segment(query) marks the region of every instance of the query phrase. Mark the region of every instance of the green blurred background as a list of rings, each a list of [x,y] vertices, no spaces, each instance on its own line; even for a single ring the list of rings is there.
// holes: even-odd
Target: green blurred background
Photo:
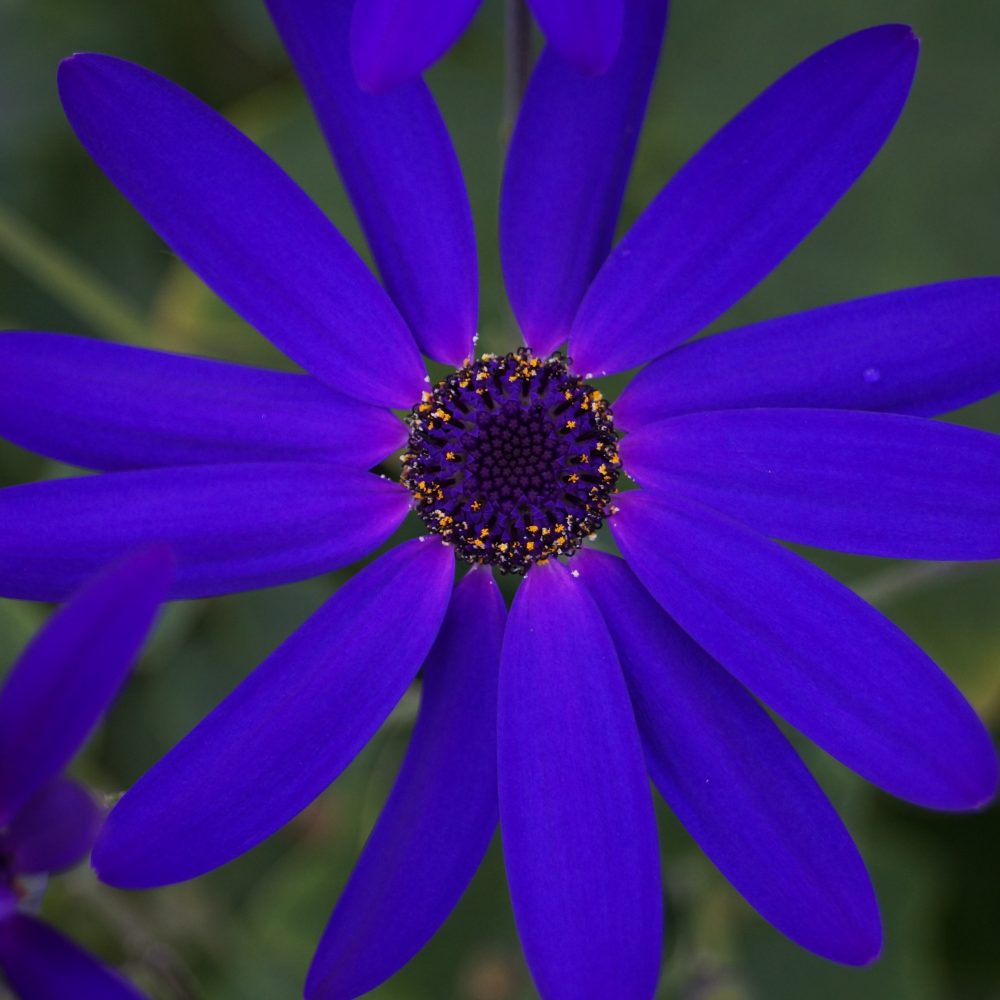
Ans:
[[[81,151],[61,115],[53,77],[59,58],[75,50],[98,50],[134,59],[182,83],[228,115],[280,161],[360,248],[359,232],[309,109],[262,7],[253,0],[0,0],[0,327],[66,331],[260,364],[285,363],[174,259]],[[920,70],[905,116],[878,161],[794,256],[717,326],[721,327],[910,284],[1000,272],[1000,6],[969,0],[763,0],[681,0],[674,5],[665,51],[621,221],[626,225],[703,140],[777,75],[829,40],[880,21],[910,21],[925,42]],[[1000,810],[969,816],[935,815],[892,801],[806,745],[803,752],[845,817],[870,863],[883,908],[887,942],[882,960],[864,971],[838,968],[797,950],[756,916],[661,808],[663,859],[669,925],[661,996],[688,998],[901,998],[917,1000],[1000,998]],[[395,776],[419,698],[413,692],[351,769],[312,807],[262,847],[198,882],[140,895],[100,887],[85,869],[53,880],[43,910],[56,925],[124,969],[155,998],[279,999],[297,997],[317,938]],[[129,786],[344,579],[336,576],[279,589],[169,607],[138,671],[75,769],[95,787],[112,794]],[[819,554],[815,557],[882,607],[946,667],[996,732],[1000,726],[1000,568],[986,565],[939,570]],[[507,350],[516,337],[503,294],[496,248],[496,205],[502,159],[502,4],[488,0],[470,32],[430,78],[455,138],[472,197],[480,244],[483,347]],[[473,885],[445,929],[407,969],[373,995],[383,998],[518,1000],[535,996],[518,950],[497,841]],[[0,670],[49,612],[46,607],[0,600]],[[0,442],[0,486],[73,472]],[[1000,400],[960,413],[963,422],[1000,431]]]

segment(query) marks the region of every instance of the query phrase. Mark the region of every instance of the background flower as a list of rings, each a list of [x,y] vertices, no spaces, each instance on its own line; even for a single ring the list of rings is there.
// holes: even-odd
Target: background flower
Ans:
[[[133,987],[35,916],[47,875],[75,866],[87,858],[103,817],[103,810],[85,788],[61,773],[100,719],[127,674],[167,590],[173,560],[166,549],[154,548],[129,557],[92,580],[60,609],[28,645],[0,690],[0,979],[25,1000],[71,995],[124,1000],[141,996]]]
[[[450,47],[467,27],[482,0],[355,0],[351,37],[351,57],[358,80],[366,90],[380,91],[410,80],[421,73]],[[580,73],[599,74],[607,71],[614,59],[621,39],[625,0],[528,0],[533,13],[553,48]]]
[[[816,37],[807,44],[803,44],[793,55],[791,54],[780,63],[775,63],[774,70],[780,69],[782,65],[792,61],[794,56],[810,47],[813,43],[827,37],[831,37],[835,32],[824,31],[823,33],[817,32]],[[750,91],[744,88],[736,97],[736,101],[725,110],[730,112],[745,96]],[[823,288],[821,292],[816,292],[816,298],[812,301],[821,301],[826,298],[837,297],[829,295],[827,289]],[[940,271],[929,267],[926,277],[928,278],[940,276]],[[899,283],[900,279],[892,278],[882,283],[880,287],[889,287],[894,283]],[[846,282],[842,293],[846,295],[850,291],[854,291],[863,286],[855,285],[849,289]],[[761,78],[758,82],[764,82],[767,77],[774,74],[770,72],[761,74]],[[855,25],[845,25],[844,30]],[[766,310],[761,309],[762,314],[766,314]],[[767,311],[783,311],[782,309],[772,310]],[[719,118],[724,117],[724,113],[719,115]],[[957,274],[960,269],[956,269]]]

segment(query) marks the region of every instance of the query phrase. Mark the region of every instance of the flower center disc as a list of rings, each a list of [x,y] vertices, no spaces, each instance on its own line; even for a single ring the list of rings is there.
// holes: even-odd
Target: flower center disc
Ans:
[[[411,431],[401,480],[414,496],[416,510],[430,530],[443,536],[467,562],[495,564],[501,572],[523,574],[532,564],[556,555],[572,555],[606,518],[620,471],[612,414],[601,393],[569,372],[564,356],[556,354],[543,361],[524,349],[503,356],[487,355],[442,379],[411,412],[407,422]]]

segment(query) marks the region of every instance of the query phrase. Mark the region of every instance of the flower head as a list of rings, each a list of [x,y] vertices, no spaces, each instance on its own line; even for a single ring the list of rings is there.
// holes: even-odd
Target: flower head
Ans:
[[[157,547],[132,556],[95,578],[53,617],[16,662],[0,694],[0,976],[24,1000],[45,996],[139,997],[134,989],[30,914],[46,876],[78,864],[91,850],[104,812],[81,785],[60,774],[102,715],[126,675],[166,591],[171,565],[169,554]]]
[[[242,315],[312,374],[297,377],[36,333],[4,335],[0,428],[16,442],[108,472],[0,491],[0,587],[13,597],[60,597],[89,565],[141,540],[167,540],[180,556],[174,595],[192,597],[289,581],[347,565],[386,541],[412,508],[432,533],[393,547],[356,575],[127,793],[110,817],[93,856],[102,879],[138,888],[194,877],[250,849],[296,815],[343,771],[422,669],[423,705],[399,779],[325,931],[305,989],[310,997],[356,996],[375,987],[420,949],[455,905],[500,821],[514,909],[529,965],[544,998],[651,997],[658,976],[662,922],[656,833],[646,773],[718,867],[767,919],[801,945],[838,962],[865,963],[877,955],[882,937],[872,885],[850,836],[807,769],[754,695],[838,759],[893,795],[937,809],[976,809],[995,792],[997,759],[983,726],[949,679],[895,627],[835,580],[771,539],[899,558],[981,559],[1000,556],[1000,440],[925,418],[993,392],[1000,383],[995,345],[1000,279],[955,282],[860,300],[684,343],[761,280],[814,227],[876,155],[901,111],[916,67],[917,43],[910,29],[892,24],[849,35],[792,69],[731,121],[671,180],[614,250],[610,244],[665,25],[663,0],[627,4],[621,53],[608,74],[585,79],[545,52],[533,76],[508,155],[501,205],[503,275],[527,346],[508,355],[475,357],[476,267],[470,215],[456,159],[430,93],[419,83],[376,98],[359,91],[347,67],[350,10],[323,0],[271,0],[269,7],[311,97],[384,279],[385,290],[297,186],[244,137],[185,91],[134,65],[97,55],[67,61],[59,79],[68,117],[92,155],[170,245]],[[592,379],[648,363],[619,398],[608,403]],[[507,617],[491,569],[526,574]],[[586,547],[591,533],[606,519],[624,559]],[[364,470],[401,449],[400,483]],[[420,353],[455,369],[432,384]],[[453,587],[456,554],[474,567]],[[642,488],[615,494],[623,470]],[[408,428],[388,408],[409,409]]]

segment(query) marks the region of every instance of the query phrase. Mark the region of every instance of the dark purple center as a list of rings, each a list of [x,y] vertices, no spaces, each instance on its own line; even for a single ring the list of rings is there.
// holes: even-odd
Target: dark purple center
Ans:
[[[569,372],[564,356],[554,355],[544,361],[523,349],[503,356],[488,355],[447,376],[425,395],[409,416],[410,436],[401,479],[414,496],[416,511],[431,531],[440,534],[468,562],[494,564],[503,572],[520,573],[554,555],[570,555],[603,524],[620,472],[612,414],[600,393]]]

